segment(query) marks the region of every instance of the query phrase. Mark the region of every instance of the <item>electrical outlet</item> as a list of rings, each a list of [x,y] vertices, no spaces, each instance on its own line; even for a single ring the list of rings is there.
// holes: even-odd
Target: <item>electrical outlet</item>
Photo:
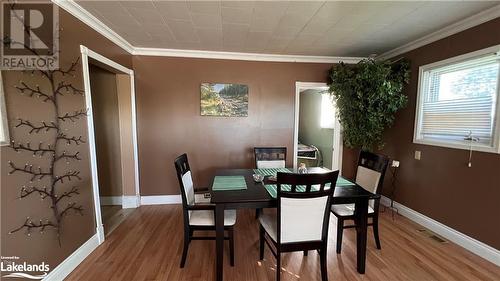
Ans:
[[[392,167],[396,168],[399,167],[400,163],[399,161],[395,160],[393,160],[391,164],[391,168]]]
[[[417,160],[421,160],[421,151],[417,151],[419,150],[415,151],[414,158]]]

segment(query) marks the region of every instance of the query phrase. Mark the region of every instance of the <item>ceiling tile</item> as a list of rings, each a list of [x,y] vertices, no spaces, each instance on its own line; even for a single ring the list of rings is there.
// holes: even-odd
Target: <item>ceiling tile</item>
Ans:
[[[167,20],[191,20],[190,13],[187,3],[184,1],[154,1],[154,4],[158,12]]]
[[[218,15],[206,14],[200,14],[192,13],[191,16],[193,22],[195,27],[200,28],[222,29],[222,24],[221,17]]]
[[[229,8],[223,7],[222,10],[222,21],[226,23],[248,24],[250,23],[252,14],[252,9],[245,9]]]
[[[364,56],[374,53],[381,53],[405,44],[421,37],[500,3],[499,1],[393,1],[199,1],[91,1],[75,0],[84,8],[135,46],[169,48],[290,54],[353,56]]]
[[[220,1],[188,1],[188,6],[191,12],[194,13],[203,13],[216,15],[220,15],[221,13],[221,5]]]
[[[188,21],[169,20],[171,21],[167,21],[167,24],[170,30],[171,30],[173,34],[175,39],[179,42],[184,42],[188,43],[199,42],[199,39],[192,23]]]

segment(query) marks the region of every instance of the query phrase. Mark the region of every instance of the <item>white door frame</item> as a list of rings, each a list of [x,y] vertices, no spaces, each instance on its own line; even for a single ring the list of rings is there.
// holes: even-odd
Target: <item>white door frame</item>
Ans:
[[[294,139],[293,145],[294,149],[293,154],[293,166],[295,170],[297,167],[297,161],[298,141],[299,123],[300,101],[300,92],[304,90],[311,89],[319,89],[323,90],[328,88],[327,83],[309,82],[296,82],[295,102],[294,117]],[[332,169],[341,171],[342,165],[342,151],[343,149],[341,131],[341,126],[337,118],[336,118],[334,127],[332,165]]]
[[[90,157],[93,193],[96,222],[96,232],[97,232],[100,245],[104,240],[104,230],[102,222],[100,201],[99,194],[99,188],[97,166],[97,162],[95,138],[91,92],[89,66],[88,58],[89,57],[106,65],[122,73],[130,76],[132,123],[132,130],[134,162],[135,186],[136,197],[128,207],[138,207],[140,203],[139,171],[138,160],[137,130],[136,117],[135,91],[134,80],[134,71],[119,64],[93,51],[82,45],[80,45],[82,60],[84,87],[86,106],[88,113],[87,123],[88,127],[88,138],[90,150]],[[122,204],[125,201],[122,195]]]

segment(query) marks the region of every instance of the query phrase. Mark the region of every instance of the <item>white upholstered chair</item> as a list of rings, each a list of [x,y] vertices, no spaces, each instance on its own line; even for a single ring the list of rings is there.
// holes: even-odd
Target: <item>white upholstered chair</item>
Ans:
[[[190,242],[193,240],[215,240],[215,237],[200,237],[194,236],[194,231],[215,231],[215,221],[214,214],[215,206],[210,203],[210,199],[206,199],[203,195],[199,196],[195,191],[188,159],[186,154],[182,154],[181,156],[177,157],[174,163],[175,165],[181,193],[183,209],[184,225],[184,244],[180,267],[184,267]],[[233,267],[234,263],[234,226],[236,222],[236,210],[226,210],[224,216],[224,227],[228,234],[225,238],[230,244],[230,262]]]
[[[321,174],[303,174],[277,173],[277,214],[266,213],[259,216],[260,228],[260,260],[264,259],[264,243],[268,244],[269,248],[277,260],[276,280],[280,280],[281,262],[280,256],[282,252],[304,251],[305,256],[309,250],[317,250],[320,256],[321,274],[323,281],[327,280],[327,269],[326,265],[328,232],[331,202],[338,175],[338,171]],[[290,185],[290,191],[281,191],[281,185]]]
[[[355,182],[366,190],[376,194],[380,194],[383,184],[384,177],[389,161],[389,159],[385,156],[372,153],[365,151],[361,151],[359,156]],[[340,254],[342,243],[343,229],[355,227],[355,225],[344,225],[344,220],[354,220],[355,204],[336,204],[332,206],[332,213],[338,218],[337,229],[337,239],[336,252]],[[368,212],[368,217],[372,218],[372,222],[367,225],[373,225],[374,236],[377,248],[381,249],[378,225],[380,199],[373,199],[369,201]]]

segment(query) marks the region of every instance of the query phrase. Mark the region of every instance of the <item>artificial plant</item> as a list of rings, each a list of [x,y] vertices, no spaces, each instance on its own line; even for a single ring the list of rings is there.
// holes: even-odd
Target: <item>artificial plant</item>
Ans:
[[[348,65],[341,63],[333,67],[330,72],[330,81],[329,85],[331,94],[336,98],[337,111],[339,120],[343,128],[343,136],[344,142],[347,147],[371,150],[383,147],[382,135],[385,129],[393,124],[395,113],[407,104],[407,96],[402,93],[403,88],[409,81],[409,62],[405,60],[394,62],[371,59],[365,59],[354,65]]]

